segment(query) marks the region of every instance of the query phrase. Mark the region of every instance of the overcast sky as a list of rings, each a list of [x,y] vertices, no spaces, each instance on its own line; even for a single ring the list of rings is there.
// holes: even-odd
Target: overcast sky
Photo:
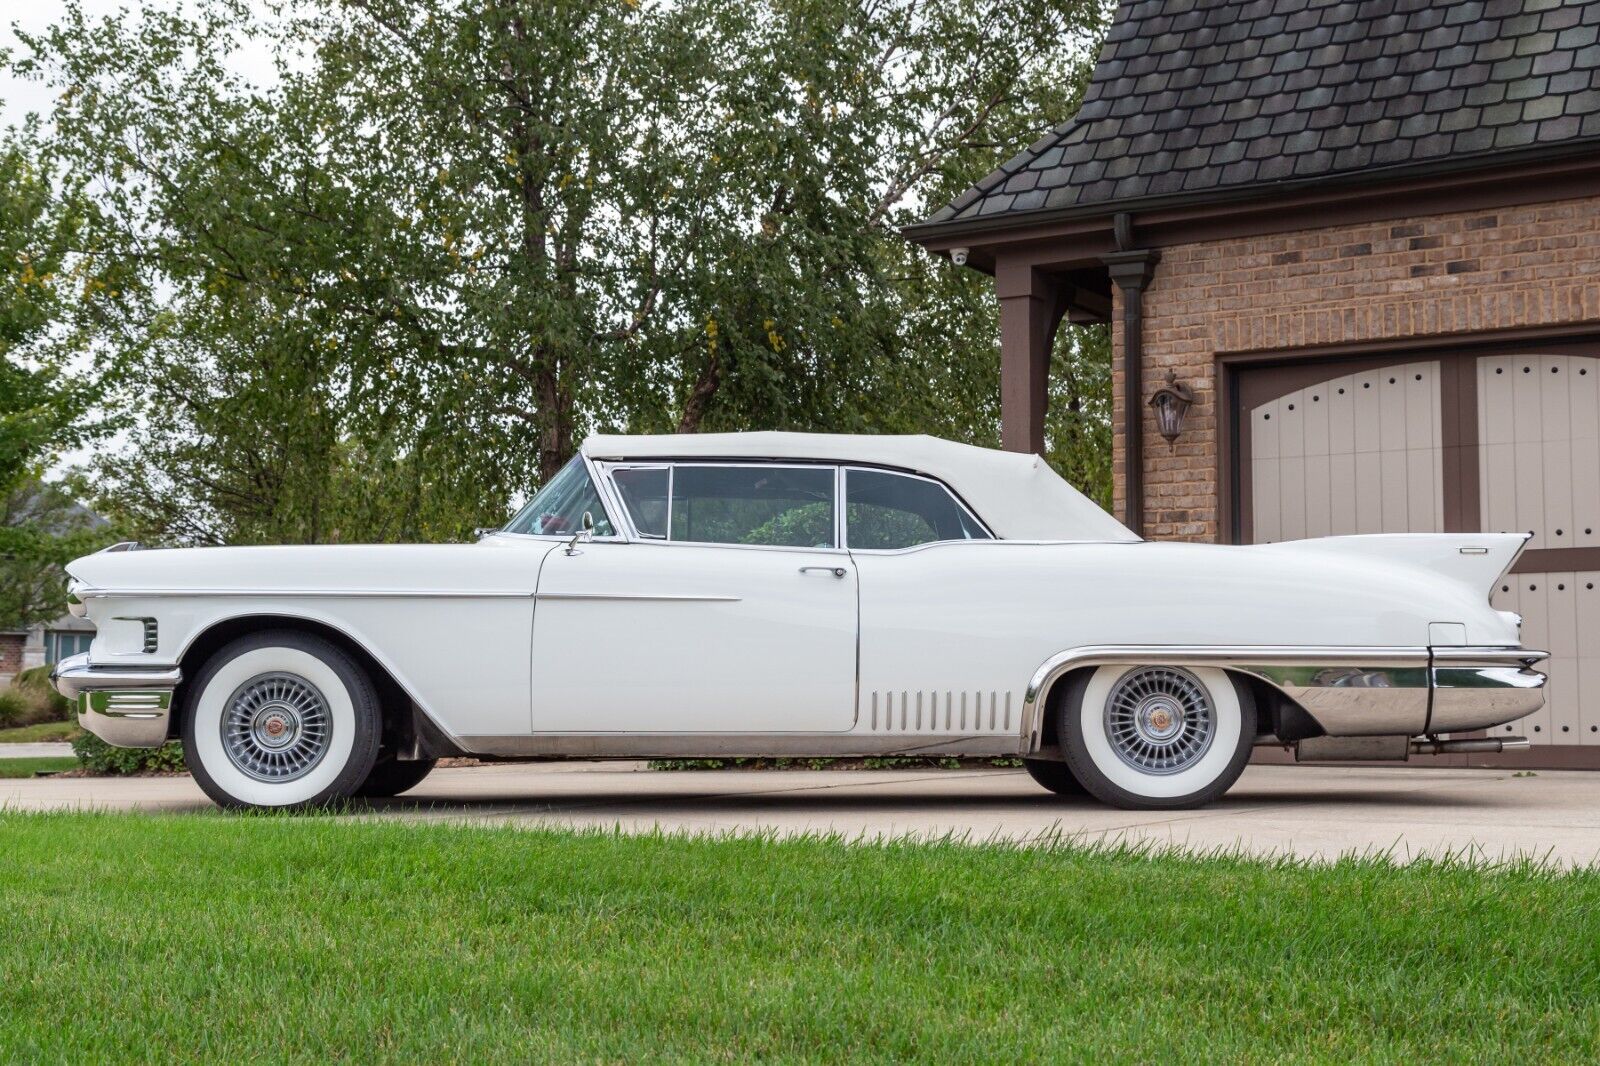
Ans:
[[[60,18],[65,8],[63,0],[21,0],[6,4],[4,30],[0,32],[0,46],[18,56],[24,52],[13,31],[19,27],[28,32],[37,32],[47,28]],[[12,77],[9,70],[0,70],[0,126],[17,125],[29,111],[47,115],[51,105],[51,93],[44,85]],[[81,0],[85,11],[92,15],[113,13],[120,7],[137,5],[137,0]]]
[[[0,0],[0,47],[21,55],[23,50],[15,35],[16,27],[32,33],[44,30],[61,18],[66,8],[66,0]],[[0,128],[19,124],[30,111],[47,117],[52,103],[52,92],[45,85],[12,77],[7,70],[0,69]],[[181,6],[183,0],[79,0],[89,18],[113,14],[120,10],[138,11],[147,8]],[[246,52],[235,55],[235,69],[260,85],[272,80],[272,68],[265,52]]]

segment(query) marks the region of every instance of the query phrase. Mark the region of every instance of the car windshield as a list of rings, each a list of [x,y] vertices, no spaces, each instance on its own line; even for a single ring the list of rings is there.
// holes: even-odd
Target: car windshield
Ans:
[[[506,532],[531,535],[569,535],[582,529],[582,515],[590,512],[594,522],[594,536],[613,536],[613,528],[600,501],[581,456],[576,456],[556,474],[512,520],[505,528]]]

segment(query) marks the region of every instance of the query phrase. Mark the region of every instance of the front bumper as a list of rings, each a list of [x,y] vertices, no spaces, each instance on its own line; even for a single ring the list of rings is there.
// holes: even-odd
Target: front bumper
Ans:
[[[120,747],[149,748],[160,747],[168,738],[173,694],[181,679],[181,671],[175,666],[142,667],[90,665],[88,652],[59,660],[51,674],[51,681],[57,692],[75,703],[80,725],[109,744]]]

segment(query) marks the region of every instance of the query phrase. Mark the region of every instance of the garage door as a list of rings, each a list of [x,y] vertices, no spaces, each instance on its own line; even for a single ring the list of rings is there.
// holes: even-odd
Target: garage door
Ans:
[[[1264,542],[1349,533],[1468,530],[1531,531],[1529,548],[1492,598],[1497,607],[1523,614],[1525,642],[1551,651],[1547,708],[1506,731],[1530,737],[1545,765],[1600,764],[1600,361],[1587,351],[1536,354],[1452,354],[1426,359],[1304,363],[1243,371],[1238,380],[1238,540]]]
[[[1477,360],[1481,511],[1485,528],[1497,531],[1527,531],[1534,534],[1517,572],[1505,578],[1493,599],[1497,606],[1523,615],[1525,642],[1551,651],[1547,706],[1527,723],[1501,729],[1524,731],[1535,744],[1600,744],[1600,555],[1600,371],[1600,361],[1582,355],[1487,356]]]

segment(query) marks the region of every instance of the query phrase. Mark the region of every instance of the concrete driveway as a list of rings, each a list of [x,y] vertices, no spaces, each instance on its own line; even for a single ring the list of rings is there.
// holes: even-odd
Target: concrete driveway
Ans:
[[[922,771],[766,771],[651,772],[641,763],[571,762],[440,769],[405,798],[364,804],[358,816],[683,832],[774,831],[780,833],[833,832],[852,837],[959,835],[968,839],[1028,841],[1056,835],[1082,841],[1137,841],[1201,850],[1238,848],[1256,854],[1330,858],[1349,853],[1388,852],[1401,858],[1466,852],[1493,859],[1530,855],[1565,864],[1600,863],[1600,773],[1542,771],[1530,776],[1483,770],[1251,766],[1224,801],[1201,811],[1125,813],[1085,800],[1063,800],[1042,791],[1020,770]],[[151,811],[206,811],[212,808],[188,777],[129,779],[37,779],[0,781],[0,808],[29,811],[73,807]]]

